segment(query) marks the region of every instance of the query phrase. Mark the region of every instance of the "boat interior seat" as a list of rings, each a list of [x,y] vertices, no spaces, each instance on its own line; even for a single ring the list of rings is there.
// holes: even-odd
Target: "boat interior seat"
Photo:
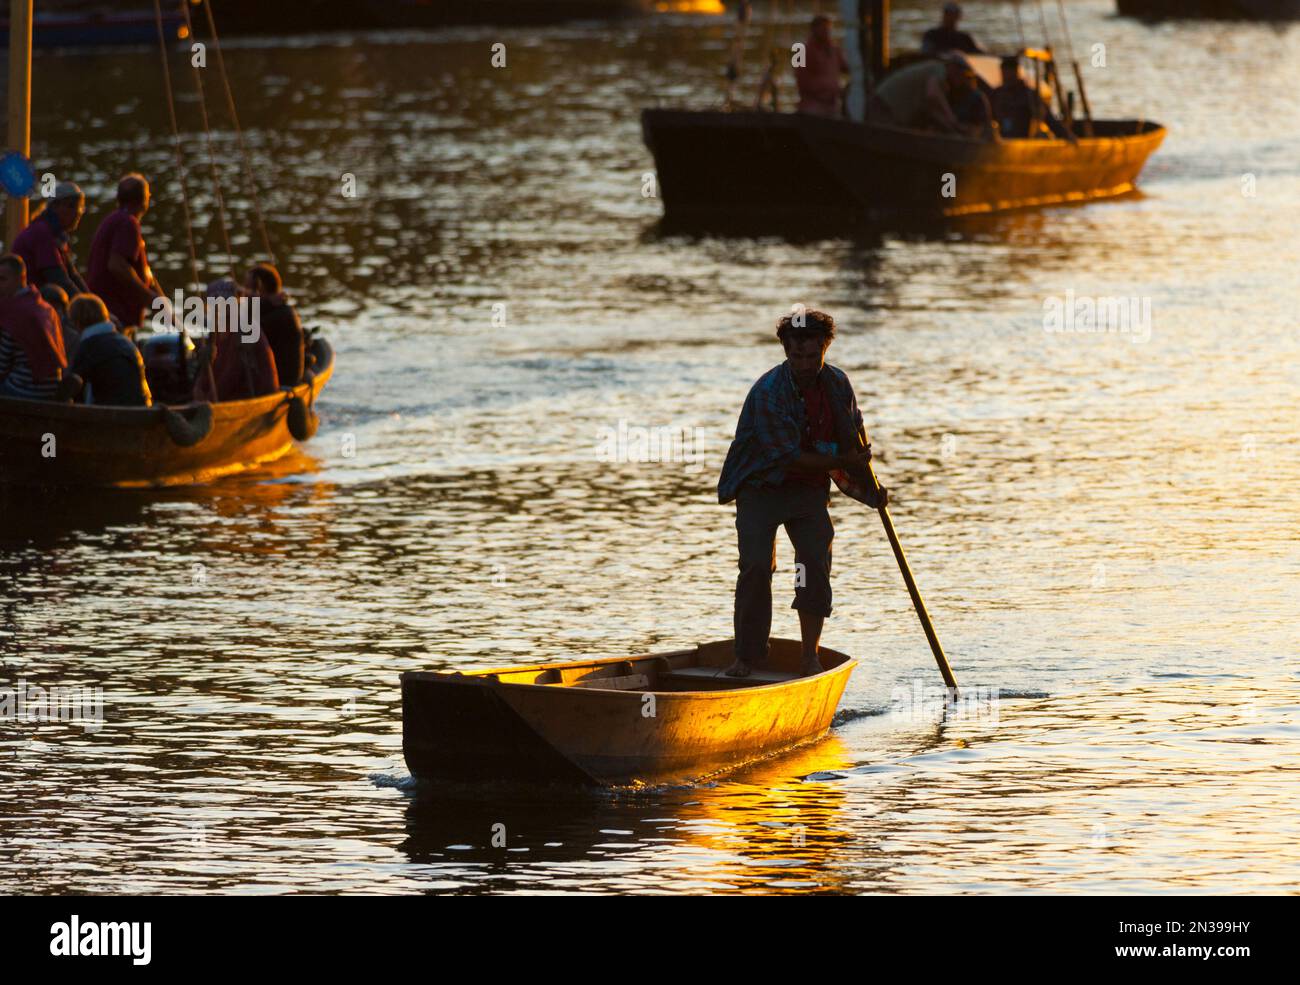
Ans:
[[[696,689],[735,688],[765,684],[786,682],[798,678],[799,674],[767,669],[753,669],[748,676],[741,678],[727,677],[724,668],[709,666],[697,666],[680,668],[660,675],[661,683],[671,683],[690,686]]]

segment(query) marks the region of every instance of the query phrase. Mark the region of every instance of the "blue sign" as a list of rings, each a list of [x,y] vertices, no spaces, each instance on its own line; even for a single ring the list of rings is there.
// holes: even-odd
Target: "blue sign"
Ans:
[[[15,151],[11,151],[0,158],[0,185],[8,195],[15,197],[28,197],[36,187],[36,176],[30,161],[23,155]]]

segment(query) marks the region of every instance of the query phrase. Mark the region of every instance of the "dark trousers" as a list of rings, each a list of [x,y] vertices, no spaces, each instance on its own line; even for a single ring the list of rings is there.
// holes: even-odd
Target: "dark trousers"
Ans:
[[[779,487],[743,486],[737,497],[736,523],[739,549],[739,575],[736,588],[734,623],[736,657],[752,665],[761,665],[766,659],[772,619],[772,575],[775,570],[775,538],[778,527],[784,525],[796,554],[796,584],[793,608],[825,616],[830,615],[832,598],[830,585],[831,545],[834,533],[828,510],[827,489],[788,481]]]

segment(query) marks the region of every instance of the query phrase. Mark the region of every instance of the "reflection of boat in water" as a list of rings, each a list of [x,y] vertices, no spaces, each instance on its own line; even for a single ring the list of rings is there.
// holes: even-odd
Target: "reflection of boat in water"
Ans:
[[[643,137],[653,155],[667,219],[708,222],[758,215],[775,223],[832,218],[847,223],[917,216],[948,217],[1110,197],[1130,192],[1145,162],[1164,139],[1164,127],[1150,121],[1093,119],[1079,80],[1085,118],[1074,118],[1073,101],[1062,89],[1051,50],[1021,50],[1033,68],[1039,88],[1052,84],[1064,119],[1077,134],[1076,142],[1059,139],[976,139],[961,135],[916,130],[866,119],[867,77],[883,81],[890,70],[887,31],[874,31],[849,24],[850,47],[864,33],[871,35],[872,52],[859,58],[850,113],[842,117],[750,110],[700,111],[651,108],[642,113]],[[997,58],[968,59],[985,85],[996,84]],[[880,4],[884,20],[888,20],[888,4]]]
[[[669,783],[687,781],[733,768],[826,733],[855,662],[840,652],[822,648],[822,673],[800,678],[801,648],[798,642],[772,639],[767,666],[745,678],[729,678],[722,672],[734,660],[732,640],[669,653],[479,671],[467,674],[408,672],[402,675],[404,755],[411,772],[420,779],[462,781],[472,780],[553,781],[587,784]]]
[[[279,458],[292,448],[292,438],[307,439],[315,431],[314,400],[332,374],[334,357],[331,347],[321,338],[311,343],[318,363],[301,384],[272,394],[241,400],[143,408],[95,406],[0,398],[0,480],[45,485],[156,486],[199,482]]]
[[[843,863],[855,840],[842,785],[802,780],[807,774],[853,768],[852,752],[833,734],[747,766],[714,784],[629,791],[510,785],[418,788],[406,807],[406,836],[400,848],[412,862],[428,867],[441,892],[491,892],[507,879],[514,891],[547,891],[562,883],[567,865],[582,865],[587,886],[598,891],[632,892],[669,888],[676,892],[830,893],[851,891],[846,885],[854,870]]]
[[[1300,0],[1117,0],[1117,11],[1122,16],[1153,20],[1172,19],[1246,19],[1279,21],[1300,19]]]

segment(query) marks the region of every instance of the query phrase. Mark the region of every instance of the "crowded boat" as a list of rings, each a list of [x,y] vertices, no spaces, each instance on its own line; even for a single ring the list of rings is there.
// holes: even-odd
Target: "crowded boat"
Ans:
[[[118,407],[233,401],[274,393],[304,381],[313,360],[301,322],[276,267],[267,261],[253,264],[239,281],[229,276],[209,283],[197,318],[184,317],[159,283],[150,265],[142,224],[151,200],[150,184],[142,174],[130,173],[119,179],[113,211],[103,219],[91,240],[83,276],[70,240],[85,213],[85,195],[77,183],[62,181],[0,259],[0,397]]]

